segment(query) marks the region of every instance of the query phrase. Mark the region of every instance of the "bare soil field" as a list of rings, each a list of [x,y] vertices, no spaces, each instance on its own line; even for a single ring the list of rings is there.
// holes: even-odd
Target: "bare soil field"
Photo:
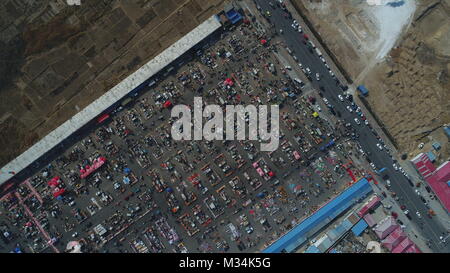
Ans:
[[[91,0],[82,0],[81,6],[68,6],[65,0],[49,1],[4,0],[0,5],[0,143],[2,147],[0,154],[0,165],[4,165],[86,106],[213,14],[217,13],[223,8],[225,0],[115,0],[111,1]]]
[[[317,0],[315,1],[302,1],[302,8],[324,40],[356,84],[365,84],[370,91],[368,102],[385,127],[394,138],[400,150],[413,154],[417,153],[418,144],[440,139],[442,145],[447,143],[442,133],[442,125],[450,123],[450,80],[449,76],[450,62],[450,0],[416,0],[414,13],[403,28],[392,48],[385,57],[380,59],[380,51],[386,50],[386,41],[381,42],[387,34],[383,34],[383,26],[371,12],[372,8],[364,1],[343,0],[339,1]],[[444,159],[449,156],[445,147],[441,155]],[[430,149],[424,146],[425,152]],[[396,37],[388,37],[388,41]]]

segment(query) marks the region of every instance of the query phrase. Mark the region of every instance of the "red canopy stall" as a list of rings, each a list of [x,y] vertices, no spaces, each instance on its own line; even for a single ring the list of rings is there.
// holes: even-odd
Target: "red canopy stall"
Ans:
[[[100,157],[96,159],[95,159],[92,165],[90,166],[88,165],[84,168],[80,169],[81,176],[80,174],[80,176],[82,179],[87,177],[98,169],[102,166],[103,166],[106,161],[106,158],[104,157]]]

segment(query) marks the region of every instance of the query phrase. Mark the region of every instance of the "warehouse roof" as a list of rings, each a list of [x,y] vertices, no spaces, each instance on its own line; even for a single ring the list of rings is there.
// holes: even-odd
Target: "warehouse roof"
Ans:
[[[335,218],[368,194],[373,191],[367,179],[363,178],[354,184],[343,192],[314,213],[314,214],[307,218],[286,234],[262,251],[265,253],[276,253],[284,251],[289,252],[293,251],[307,240],[307,239],[329,223]]]
[[[129,76],[92,103],[72,117],[16,158],[0,169],[0,186],[13,177],[13,176],[26,168],[46,153],[58,145],[67,138],[89,122],[99,116],[104,111],[126,96],[134,89],[161,70],[222,26],[215,16],[212,16],[187,34]]]

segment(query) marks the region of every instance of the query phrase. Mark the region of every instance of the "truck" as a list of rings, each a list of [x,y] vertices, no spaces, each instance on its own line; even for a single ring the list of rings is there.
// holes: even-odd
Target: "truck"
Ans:
[[[376,172],[380,175],[382,175],[384,171],[385,172],[387,169],[384,167],[380,169]]]

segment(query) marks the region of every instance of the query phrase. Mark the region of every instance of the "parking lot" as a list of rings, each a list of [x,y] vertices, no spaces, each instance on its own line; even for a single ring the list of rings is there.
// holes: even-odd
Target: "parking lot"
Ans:
[[[140,95],[128,98],[110,116],[106,116],[85,138],[67,148],[66,152],[35,175],[22,183],[13,191],[1,198],[0,221],[3,236],[0,242],[0,252],[19,250],[23,252],[64,252],[69,241],[79,241],[83,252],[254,252],[260,250],[342,190],[352,180],[347,172],[349,146],[354,146],[351,127],[338,121],[331,123],[324,119],[316,105],[316,90],[306,95],[304,91],[309,85],[305,79],[291,78],[288,68],[275,55],[286,50],[276,36],[269,35],[254,26],[254,21],[246,20],[234,29],[223,32],[218,41],[192,53],[192,60],[167,72]],[[270,153],[259,151],[259,141],[173,141],[171,134],[170,110],[173,105],[182,104],[193,106],[194,96],[202,96],[204,104],[222,105],[280,104],[280,148]]]

